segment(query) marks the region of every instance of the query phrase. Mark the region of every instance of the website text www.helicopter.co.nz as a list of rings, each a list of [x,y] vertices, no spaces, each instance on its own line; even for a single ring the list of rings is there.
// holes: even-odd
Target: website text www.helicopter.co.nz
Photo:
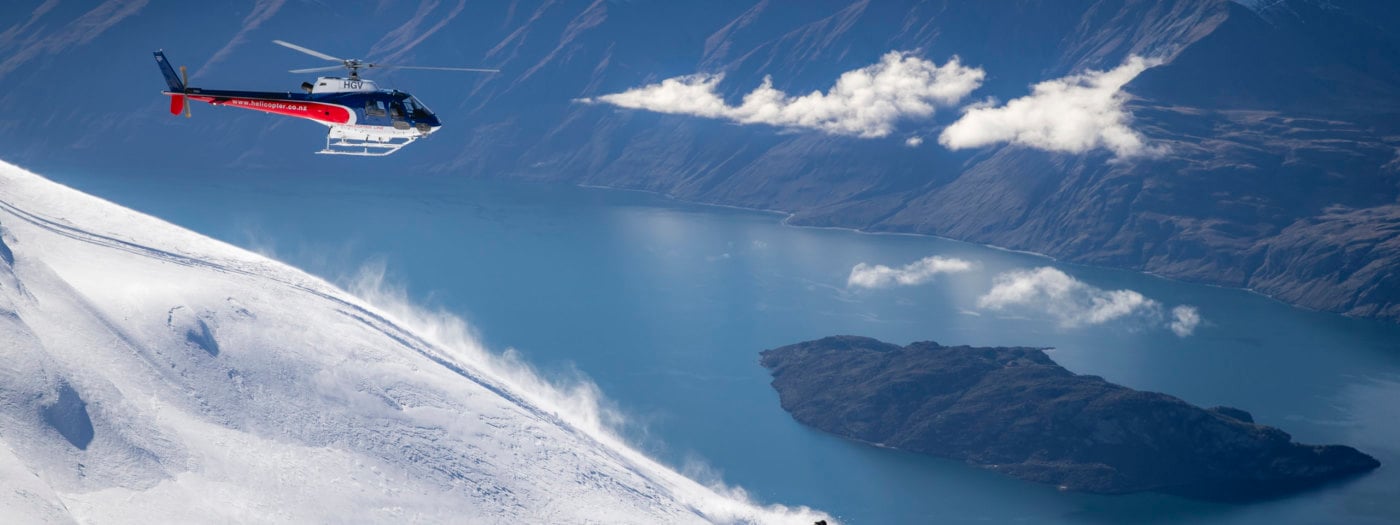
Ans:
[[[245,100],[236,99],[229,101],[229,105],[245,106],[276,110],[303,111],[309,111],[309,106],[298,104],[289,104],[274,102],[270,102],[254,100]]]

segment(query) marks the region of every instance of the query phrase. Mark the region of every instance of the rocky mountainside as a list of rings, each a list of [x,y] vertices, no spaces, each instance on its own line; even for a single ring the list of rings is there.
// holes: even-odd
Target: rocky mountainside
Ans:
[[[1024,479],[1081,491],[1119,493],[1152,490],[1205,499],[1236,500],[1270,497],[1375,469],[1378,461],[1350,447],[1338,445],[1316,446],[1293,443],[1287,432],[1254,423],[1247,411],[1226,407],[1201,409],[1169,395],[1132,390],[1095,376],[1077,375],[1057,365],[1041,349],[949,347],[926,341],[902,347],[863,337],[840,336],[805,342],[765,351],[761,363],[770,370],[783,407],[800,422],[834,434],[874,444],[955,459]]]
[[[865,0],[798,2],[743,0],[698,3],[577,1],[492,3],[424,2],[415,7],[332,7],[264,0],[236,13],[111,0],[92,12],[65,5],[8,6],[16,22],[0,36],[0,80],[7,83],[0,133],[8,157],[39,164],[155,166],[159,157],[248,169],[436,170],[446,176],[505,177],[650,190],[694,201],[790,211],[792,223],[932,234],[1046,254],[1061,259],[1141,270],[1192,281],[1248,288],[1309,308],[1400,322],[1400,41],[1400,5],[1362,0],[1203,1],[1043,0],[869,2]],[[266,73],[307,64],[264,41],[305,34],[297,20],[327,19],[343,31],[300,38],[306,46],[375,60],[501,67],[501,75],[450,79],[398,73],[383,78],[423,98],[448,124],[442,133],[378,164],[314,157],[321,130],[312,125],[204,107],[192,122],[166,118],[149,50],[164,47],[175,61],[191,63],[195,85],[251,88],[298,84]],[[715,89],[727,104],[737,104],[768,77],[773,88],[796,94],[829,89],[841,74],[871,65],[892,50],[944,64],[953,57],[986,73],[964,103],[900,121],[889,135],[875,138],[659,113],[584,101],[685,75],[723,74]],[[941,134],[976,100],[1001,104],[1027,95],[1034,84],[1117,67],[1136,54],[1156,61],[1122,86],[1126,126],[1146,141],[1150,154],[1123,157],[1103,147],[1065,152],[1006,142],[951,150],[938,143]],[[122,86],[97,99],[87,78],[120,78]]]

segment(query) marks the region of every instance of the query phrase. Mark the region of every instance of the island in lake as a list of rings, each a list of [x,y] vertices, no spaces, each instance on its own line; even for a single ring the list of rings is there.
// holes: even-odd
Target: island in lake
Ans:
[[[1074,374],[1053,362],[1040,347],[979,348],[919,342],[903,347],[864,337],[835,336],[764,351],[760,363],[771,371],[782,405],[799,422],[844,437],[881,446],[959,460],[1022,479],[1056,485],[1063,489],[1100,493],[1156,491],[1209,500],[1244,500],[1272,497],[1373,470],[1380,462],[1350,446],[1298,444],[1283,430],[1255,423],[1248,412],[1229,407],[1201,408],[1165,394],[1132,390],[1095,376]]]

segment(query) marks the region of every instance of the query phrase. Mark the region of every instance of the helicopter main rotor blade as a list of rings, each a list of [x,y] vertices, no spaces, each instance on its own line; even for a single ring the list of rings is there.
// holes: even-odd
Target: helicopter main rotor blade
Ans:
[[[403,69],[426,70],[459,71],[470,72],[475,72],[498,73],[500,69],[476,68],[444,67],[416,66],[404,66],[382,65],[375,64],[371,67],[380,68]]]
[[[281,40],[273,40],[273,43],[295,50],[302,52],[309,55],[328,60],[340,62],[344,62],[346,60],[323,53]]]
[[[290,73],[312,73],[333,71],[342,69],[346,66],[340,65],[336,66],[332,66],[312,68],[289,70]]]

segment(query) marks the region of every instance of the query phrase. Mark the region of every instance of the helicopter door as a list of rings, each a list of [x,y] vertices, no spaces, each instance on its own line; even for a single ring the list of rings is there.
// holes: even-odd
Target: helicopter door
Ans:
[[[393,127],[397,129],[408,129],[411,127],[409,123],[406,119],[407,113],[401,100],[395,100],[390,103],[390,113],[393,123]]]

